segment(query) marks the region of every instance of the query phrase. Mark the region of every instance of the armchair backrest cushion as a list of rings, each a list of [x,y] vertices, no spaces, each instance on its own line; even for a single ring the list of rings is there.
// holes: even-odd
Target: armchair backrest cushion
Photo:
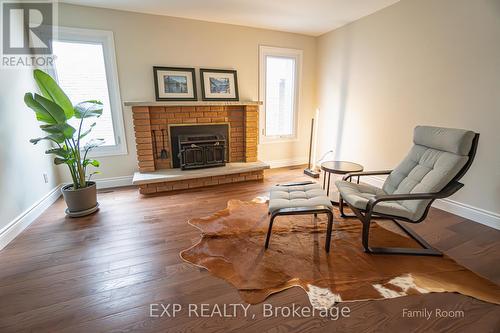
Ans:
[[[432,193],[440,191],[455,177],[468,161],[475,133],[467,130],[426,126],[417,126],[414,130],[414,135],[413,139],[414,145],[406,157],[390,174],[383,185],[383,190],[389,194]],[[412,220],[417,220],[423,215],[430,200],[408,200],[398,202],[407,208],[412,214]]]
[[[413,141],[415,145],[420,145],[426,147],[448,152],[463,156],[468,156],[471,148],[475,133],[471,131],[460,129],[425,126],[417,126],[414,130],[414,134]]]

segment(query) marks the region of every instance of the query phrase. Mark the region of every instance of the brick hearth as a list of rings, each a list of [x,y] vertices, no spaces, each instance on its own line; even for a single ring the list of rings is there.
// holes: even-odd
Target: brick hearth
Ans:
[[[139,190],[141,194],[153,194],[153,193],[192,188],[196,188],[210,186],[254,180],[262,180],[264,177],[263,169],[258,171],[253,171],[241,173],[224,175],[207,177],[185,180],[144,184],[139,186]]]
[[[186,103],[181,102],[151,103],[127,103],[132,106],[134,126],[139,172],[144,173],[152,172],[159,170],[172,168],[170,133],[170,127],[177,125],[196,125],[229,124],[229,147],[228,162],[257,162],[258,126],[258,110],[260,102],[222,102],[217,103],[199,102]],[[199,179],[183,180],[168,183],[140,184],[140,191],[145,194],[184,188],[207,186],[216,184],[259,179],[263,179],[263,171],[253,171],[214,177],[204,177],[200,175]],[[152,130],[166,130],[164,147],[167,151],[168,159],[161,159],[153,155],[153,139]],[[164,148],[159,143],[158,150]]]

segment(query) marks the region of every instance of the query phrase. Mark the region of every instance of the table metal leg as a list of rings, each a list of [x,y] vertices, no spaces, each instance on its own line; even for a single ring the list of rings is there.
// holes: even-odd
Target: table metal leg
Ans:
[[[330,179],[331,173],[328,173],[328,177],[327,192],[327,196],[329,196],[330,183]]]
[[[323,189],[325,189],[326,179],[326,171],[324,171],[323,184]]]

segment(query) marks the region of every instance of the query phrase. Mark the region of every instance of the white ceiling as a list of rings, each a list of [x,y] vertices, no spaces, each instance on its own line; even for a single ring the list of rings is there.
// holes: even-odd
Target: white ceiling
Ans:
[[[137,12],[195,19],[213,22],[225,23],[312,35],[317,36],[377,11],[400,0],[60,0],[63,2],[81,5],[116,9]]]

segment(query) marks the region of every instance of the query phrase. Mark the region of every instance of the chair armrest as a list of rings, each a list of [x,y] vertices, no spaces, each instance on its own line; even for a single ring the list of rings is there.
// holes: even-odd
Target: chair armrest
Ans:
[[[371,198],[368,202],[366,208],[367,215],[371,215],[375,207],[379,202],[394,201],[418,200],[439,199],[448,197],[455,193],[465,185],[456,181],[452,181],[441,190],[442,191],[431,193],[420,193],[398,194],[378,195]]]
[[[382,170],[378,171],[373,171],[355,172],[346,174],[343,178],[344,181],[348,181],[353,177],[359,176],[376,175],[382,175],[389,174],[393,171],[391,170]]]
[[[301,182],[293,182],[282,184],[276,184],[276,186],[297,186],[304,185],[315,184],[315,182],[311,181],[305,181]]]

